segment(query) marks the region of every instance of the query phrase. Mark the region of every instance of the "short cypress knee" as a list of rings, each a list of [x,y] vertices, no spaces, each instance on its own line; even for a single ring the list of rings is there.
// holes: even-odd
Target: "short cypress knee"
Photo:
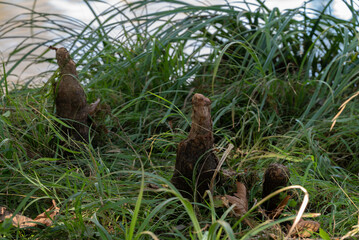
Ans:
[[[281,164],[275,163],[273,163],[269,165],[264,174],[263,183],[263,187],[262,198],[263,198],[275,191],[286,186],[289,180],[290,175],[289,171],[287,167]],[[280,203],[280,196],[276,195],[264,203],[264,207],[268,214],[270,214]]]
[[[195,189],[199,197],[201,198],[210,185],[211,180],[219,161],[213,151],[214,143],[212,128],[211,111],[211,101],[201,94],[195,94],[192,99],[192,123],[190,132],[188,138],[179,143],[178,147],[174,174],[171,181],[184,197],[191,199]]]

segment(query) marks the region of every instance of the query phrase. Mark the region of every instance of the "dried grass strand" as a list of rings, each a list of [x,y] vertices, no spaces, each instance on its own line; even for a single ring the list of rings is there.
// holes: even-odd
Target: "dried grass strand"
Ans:
[[[354,94],[348,99],[339,107],[339,111],[332,120],[332,122],[333,122],[331,126],[330,130],[331,132],[338,118],[341,114],[345,108],[348,103],[354,98],[359,95],[359,91],[358,91]]]

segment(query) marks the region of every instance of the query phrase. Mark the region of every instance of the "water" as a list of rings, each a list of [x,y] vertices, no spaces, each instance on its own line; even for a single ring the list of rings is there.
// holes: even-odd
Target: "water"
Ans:
[[[94,19],[94,15],[83,0],[38,0],[34,1],[24,0],[8,0],[8,4],[0,4],[0,26],[3,26],[5,22],[27,11],[23,8],[28,8],[33,9],[38,12],[42,12],[58,14],[64,14],[75,18],[87,23]],[[29,61],[25,61],[15,68],[7,79],[11,82],[23,82],[32,79],[29,77],[37,75],[42,72],[56,67],[47,63],[38,64],[28,67],[28,64],[35,58],[28,56]],[[9,39],[0,38],[0,59],[3,62],[7,60],[9,55],[22,39],[13,38]],[[265,3],[270,8],[278,7],[281,10],[299,7],[304,4],[304,0],[270,0]],[[350,12],[345,6],[342,0],[334,0],[330,10],[332,15],[348,20],[351,16]],[[121,0],[107,0],[107,4],[97,3],[90,3],[96,13],[100,13],[109,7],[109,5],[121,3]],[[7,36],[31,36],[37,33],[31,28],[25,29],[18,29]],[[201,1],[187,0],[187,2],[205,5],[218,4],[225,3],[225,0],[203,0]],[[144,9],[138,9],[136,13],[138,15],[149,12],[153,12],[169,7],[165,5]],[[316,0],[307,5],[317,9],[322,9],[329,0]],[[37,35],[43,39],[51,39],[59,36],[54,36],[51,32],[47,32]],[[39,76],[32,82],[41,83],[47,80],[48,76]],[[35,56],[42,53],[45,50],[40,48],[30,55]],[[240,5],[239,0],[228,0],[231,4]],[[45,57],[54,58],[54,51],[45,55]],[[6,71],[12,68],[13,64],[6,65]],[[40,40],[33,39],[28,41],[34,44]],[[30,16],[22,16],[23,19],[30,19]],[[247,2],[255,2],[255,0],[250,0]],[[13,6],[15,4],[20,6]]]
[[[87,23],[93,20],[93,14],[83,0],[38,0],[34,1],[24,0],[9,0],[7,4],[0,4],[0,34],[4,31],[3,27],[6,22],[12,19],[27,20],[31,18],[30,11],[27,9],[32,9],[37,12],[41,12],[57,14],[64,14],[75,18]],[[14,71],[11,70],[14,64],[12,63],[6,65],[6,72],[11,72],[7,79],[11,83],[23,83],[30,80],[34,80],[34,84],[40,83],[47,81],[48,76],[40,76],[36,79],[32,79],[32,76],[36,76],[40,73],[56,68],[56,67],[48,63],[44,63],[28,66],[31,61],[34,61],[35,56],[43,53],[46,46],[35,51],[24,61],[16,67]],[[40,34],[34,29],[28,27],[26,28],[17,28],[10,33],[6,34],[6,38],[0,38],[0,61],[5,62],[7,61],[11,53],[16,47],[23,40],[25,36],[31,36],[36,35],[36,38],[27,40],[27,43],[34,44],[43,41],[38,38],[45,39],[51,39],[59,36],[55,36],[50,32],[44,32]],[[114,4],[117,0],[107,0],[108,4],[104,4],[99,3],[93,4],[93,7],[96,12],[101,12],[105,10],[109,4]],[[10,57],[13,59],[18,59],[27,52],[22,52],[15,57]],[[54,58],[54,52],[46,54],[45,57]],[[2,76],[4,71],[0,71]],[[46,21],[42,24],[45,25]]]

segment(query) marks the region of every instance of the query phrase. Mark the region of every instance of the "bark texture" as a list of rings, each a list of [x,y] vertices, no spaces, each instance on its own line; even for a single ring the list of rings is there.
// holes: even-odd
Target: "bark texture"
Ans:
[[[50,48],[56,50],[56,57],[58,65],[60,69],[60,75],[59,79],[55,85],[54,89],[56,109],[56,114],[61,118],[67,119],[66,123],[72,126],[75,129],[64,129],[77,140],[88,141],[89,127],[90,123],[88,115],[96,109],[99,102],[99,99],[94,103],[90,105],[87,104],[85,92],[78,80],[78,76],[75,62],[72,60],[70,55],[66,48],[56,48],[52,47]]]
[[[287,167],[281,164],[275,163],[269,165],[269,166],[266,170],[264,175],[263,186],[262,198],[279,189],[286,186],[289,180],[290,175],[289,171]],[[264,205],[264,207],[268,214],[270,214],[280,203],[280,197],[281,196],[277,195],[267,201]]]
[[[212,130],[211,109],[210,110],[211,101],[201,94],[195,94],[192,99],[192,123],[190,132],[188,138],[179,143],[178,147],[174,174],[171,181],[177,189],[181,192],[184,197],[191,199],[195,190],[196,190],[199,197],[203,196],[204,192],[208,189],[215,170],[218,164],[218,160],[213,151],[214,143]]]

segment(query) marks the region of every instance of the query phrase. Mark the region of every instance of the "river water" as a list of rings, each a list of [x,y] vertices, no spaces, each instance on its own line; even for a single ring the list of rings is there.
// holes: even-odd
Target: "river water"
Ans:
[[[87,4],[82,0],[9,0],[4,2],[0,2],[0,61],[5,63],[9,59],[9,55],[23,39],[16,36],[31,36],[38,34],[31,28],[18,28],[14,31],[3,35],[5,23],[11,19],[27,19],[32,16],[20,14],[25,13],[30,13],[28,9],[32,9],[37,12],[51,13],[56,14],[64,14],[80,20],[85,23],[88,23],[94,19],[94,16]],[[31,53],[28,58],[27,56],[28,61],[24,61],[13,69],[14,63],[6,64],[5,71],[10,73],[8,77],[8,81],[14,83],[22,83],[31,79],[35,83],[42,83],[47,81],[48,76],[37,76],[37,79],[32,79],[31,77],[48,70],[54,69],[56,66],[44,63],[28,66],[29,62],[33,61],[34,57],[30,58],[45,51],[43,49],[39,49]],[[304,0],[270,0],[265,3],[270,8],[277,7],[281,10],[303,6]],[[347,19],[351,17],[342,0],[334,0],[332,7],[332,14],[343,19]],[[120,5],[125,3],[125,0],[106,0],[106,4],[97,2],[91,2],[91,6],[96,13],[100,13],[106,9],[111,5]],[[186,0],[186,2],[204,5],[219,4],[223,4],[229,2],[234,5],[241,5],[240,1],[236,0]],[[139,9],[135,14],[139,15],[145,12],[152,12],[164,9],[169,6],[163,6],[145,9]],[[40,39],[50,39],[55,37],[50,33],[41,33],[37,39],[32,39],[26,40],[35,43]],[[320,8],[329,0],[315,0],[308,7]],[[46,54],[45,57],[54,58],[54,52]],[[4,73],[1,69],[0,74],[0,80]],[[247,0],[247,2],[257,2],[254,0]],[[12,55],[12,59],[15,59]]]

